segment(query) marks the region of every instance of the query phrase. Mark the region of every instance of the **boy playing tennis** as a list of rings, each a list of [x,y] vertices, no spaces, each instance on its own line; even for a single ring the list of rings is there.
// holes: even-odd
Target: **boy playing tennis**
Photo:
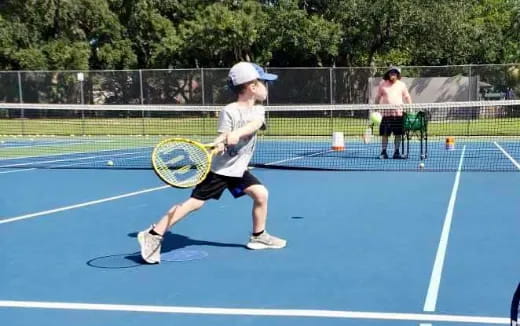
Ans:
[[[263,82],[277,80],[277,75],[265,73],[263,69],[257,65],[246,62],[240,62],[232,67],[229,73],[229,84],[237,96],[237,101],[229,104],[222,109],[219,120],[218,127],[219,136],[214,140],[220,153],[213,158],[211,170],[206,178],[198,185],[193,190],[190,198],[180,204],[174,205],[161,219],[158,223],[143,231],[138,233],[138,241],[141,248],[141,255],[146,263],[160,263],[161,243],[164,233],[172,226],[190,213],[202,207],[207,199],[219,199],[226,187],[235,198],[247,195],[253,199],[252,223],[253,227],[252,233],[246,246],[250,249],[282,248],[286,246],[286,241],[271,235],[265,231],[267,214],[268,191],[255,176],[248,171],[247,167],[252,157],[256,142],[256,132],[265,126],[265,115],[264,108],[255,104],[267,99],[267,88]]]

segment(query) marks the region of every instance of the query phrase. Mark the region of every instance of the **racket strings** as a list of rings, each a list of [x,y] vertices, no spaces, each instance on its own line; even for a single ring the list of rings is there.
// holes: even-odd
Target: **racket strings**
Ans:
[[[189,187],[195,185],[204,178],[208,171],[210,162],[206,151],[202,148],[193,144],[184,142],[173,142],[166,143],[156,149],[154,157],[153,158],[157,173],[170,184],[174,184],[180,187]]]

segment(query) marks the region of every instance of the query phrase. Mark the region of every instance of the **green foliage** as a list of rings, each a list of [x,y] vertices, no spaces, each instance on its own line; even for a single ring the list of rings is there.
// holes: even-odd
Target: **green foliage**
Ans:
[[[334,63],[334,59],[339,53],[338,49],[342,34],[341,27],[339,24],[328,20],[318,15],[311,15],[305,10],[298,7],[297,1],[291,0],[279,0],[276,6],[265,8],[269,16],[269,20],[264,40],[270,47],[273,54],[271,65],[276,66],[312,66],[331,65]]]
[[[250,60],[254,59],[253,47],[259,40],[265,29],[267,17],[259,4],[253,1],[245,1],[234,8],[219,2],[208,6],[191,20],[185,21],[180,27],[184,42],[183,51],[183,61],[192,66],[212,66],[215,62],[217,66],[229,66],[240,60]]]
[[[227,67],[240,60],[249,60],[272,66],[378,66],[390,64],[411,65],[433,65],[520,62],[520,2],[516,0],[399,0],[219,0],[4,0],[0,6],[0,69],[119,69],[185,67]]]

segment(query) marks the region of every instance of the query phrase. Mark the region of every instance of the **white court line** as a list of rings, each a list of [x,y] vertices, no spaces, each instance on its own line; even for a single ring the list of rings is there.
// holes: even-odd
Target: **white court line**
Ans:
[[[29,168],[27,169],[20,169],[4,171],[1,171],[0,174],[5,174],[12,173],[23,172],[32,170],[36,170],[38,168]]]
[[[291,161],[308,157],[310,157],[318,155],[327,153],[332,151],[334,150],[329,150],[317,153],[316,153],[309,155],[307,155],[295,157],[288,159],[277,161],[264,164],[266,165],[272,165],[285,162]]]
[[[132,149],[133,150],[140,150],[154,147],[152,146],[143,146],[141,147],[126,148],[116,149],[110,149],[94,151],[73,152],[52,154],[40,155],[26,156],[20,157],[0,158],[0,162],[4,161],[15,160],[25,159],[32,158],[56,157],[63,156],[81,154],[101,153],[106,152],[115,152],[119,151]]]
[[[450,198],[444,222],[437,252],[431,276],[428,290],[424,306],[424,311],[429,312],[435,312],[436,306],[442,274],[446,254],[450,231],[457,194],[464,157],[466,147],[464,145],[461,155]]]
[[[88,206],[119,199],[133,196],[164,189],[171,187],[167,185],[151,188],[129,193],[87,202],[77,204],[49,210],[39,212],[15,217],[7,218],[0,218],[0,224],[3,224],[23,220],[40,216],[47,215],[77,208]]]
[[[90,159],[94,159],[104,157],[114,157],[131,155],[136,154],[143,154],[141,153],[143,152],[140,151],[136,152],[127,152],[115,154],[99,155],[89,156],[77,158],[70,158],[54,160],[44,161],[38,161],[21,163],[4,165],[0,165],[0,168],[8,168],[20,166],[27,166],[40,164],[45,163],[54,163],[68,161],[78,161]]]
[[[88,164],[104,162],[104,160],[96,160],[98,161],[90,162],[84,162],[69,164],[59,165],[52,168],[58,168],[74,166]],[[1,171],[0,174],[4,174],[29,171],[36,170],[38,169],[36,168],[30,168],[26,169],[18,169],[5,171]],[[136,156],[128,158],[125,158],[125,160],[132,160],[141,158],[150,156],[148,155],[139,155],[141,156]],[[104,157],[102,156],[97,156],[100,157]]]
[[[88,162],[83,162],[68,164],[62,165],[58,165],[52,168],[57,168],[68,167],[72,166],[85,165],[98,163],[107,162],[104,160],[94,160],[96,161]],[[127,161],[138,159],[140,159],[145,157],[149,157],[149,155],[137,155],[139,156],[134,156],[125,158],[122,160]],[[112,155],[109,157],[113,157],[116,155]],[[105,157],[103,156],[98,156],[101,157]],[[135,154],[137,153],[133,153],[131,154]]]
[[[520,164],[504,149],[496,142],[494,142],[495,145],[517,168],[518,169],[520,170]]]
[[[374,312],[348,311],[326,310],[294,309],[264,309],[205,307],[165,306],[135,305],[105,304],[77,303],[55,302],[19,301],[4,301],[0,300],[0,307],[74,310],[133,312],[162,313],[183,314],[218,315],[261,316],[298,317],[336,318],[351,319],[399,320],[418,321],[432,321],[471,323],[490,324],[509,324],[509,318],[454,315],[428,314],[398,313]]]
[[[21,148],[42,147],[49,147],[54,146],[52,147],[59,145],[59,146],[64,145],[62,146],[71,145],[89,144],[96,143],[104,143],[113,142],[111,141],[105,141],[100,140],[96,141],[85,141],[65,142],[50,142],[42,144],[41,143],[28,145],[16,145],[12,146],[8,145],[1,148],[16,149]]]

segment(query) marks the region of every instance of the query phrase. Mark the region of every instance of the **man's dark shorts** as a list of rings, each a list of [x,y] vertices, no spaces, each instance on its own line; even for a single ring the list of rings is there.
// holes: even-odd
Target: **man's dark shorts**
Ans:
[[[385,116],[382,120],[379,129],[380,136],[389,136],[394,133],[394,136],[403,135],[403,117],[401,116],[397,117],[389,116]]]

